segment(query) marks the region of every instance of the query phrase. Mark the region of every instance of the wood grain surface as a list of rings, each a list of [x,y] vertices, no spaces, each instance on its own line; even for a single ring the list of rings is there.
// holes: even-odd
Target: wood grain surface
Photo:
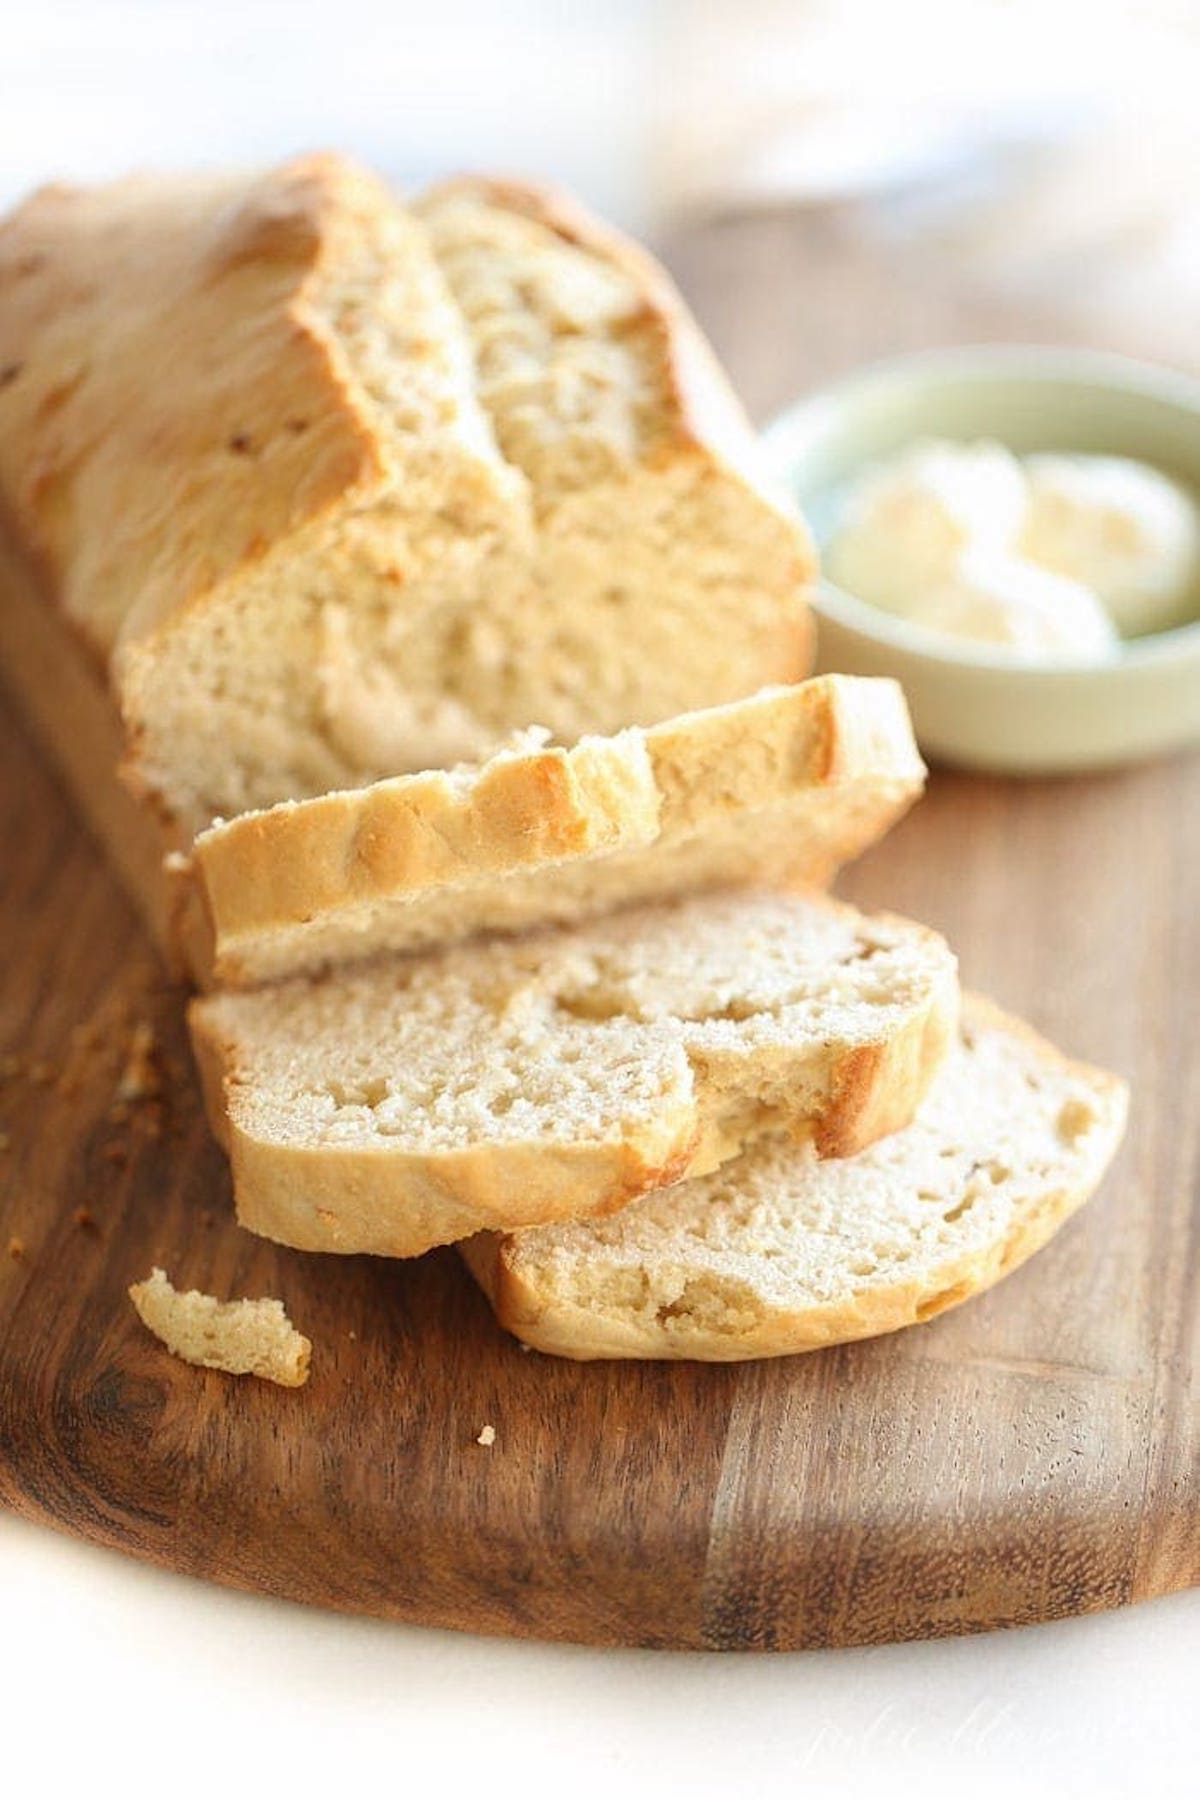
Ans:
[[[1118,1605],[1200,1580],[1200,1437],[1192,1385],[1200,1337],[1197,1169],[1200,1152],[1200,761],[1186,759],[1093,779],[1021,784],[936,773],[924,805],[841,884],[849,898],[913,913],[950,935],[966,977],[1078,1054],[1121,1070],[1134,1084],[1129,1138],[1101,1194],[1044,1253],[986,1297],[899,1337],[748,1367],[570,1364],[524,1352],[502,1335],[451,1251],[411,1264],[304,1256],[260,1242],[233,1225],[225,1163],[205,1134],[179,1004],[107,869],[6,707],[0,718],[0,1502],[49,1524],[196,1575],[319,1604],[468,1629],[595,1642],[740,1649],[873,1642],[994,1627]],[[967,298],[930,300],[912,274],[864,279],[854,251],[827,228],[769,219],[720,225],[669,247],[672,258],[760,413],[832,369],[897,344],[1046,333]],[[224,1295],[276,1293],[314,1344],[312,1381],[294,1393],[178,1364],[140,1328],[124,1290],[158,1262],[178,1282]],[[162,1092],[120,1098],[137,1026],[153,1028]]]

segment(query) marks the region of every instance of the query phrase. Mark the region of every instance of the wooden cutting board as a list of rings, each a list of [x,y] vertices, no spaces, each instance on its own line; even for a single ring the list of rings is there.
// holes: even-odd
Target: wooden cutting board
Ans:
[[[1200,1580],[1200,1443],[1192,1384],[1198,1346],[1197,1164],[1200,1115],[1200,762],[1185,760],[1094,779],[1026,784],[936,774],[925,804],[842,884],[849,898],[912,913],[947,932],[966,976],[1077,1053],[1127,1073],[1135,1091],[1128,1141],[1100,1196],[1035,1262],[971,1305],[896,1338],[744,1367],[572,1364],[524,1352],[501,1333],[451,1251],[412,1264],[301,1256],[258,1241],[234,1225],[224,1161],[205,1135],[180,1010],[116,885],[6,709],[0,735],[0,1501],[29,1516],[181,1571],[316,1604],[471,1630],[622,1644],[740,1649],[860,1643],[969,1631],[1120,1605]],[[311,1383],[295,1393],[182,1366],[141,1329],[124,1291],[157,1262],[177,1281],[223,1295],[277,1293],[315,1344]],[[718,337],[752,375],[770,320],[721,331],[727,235],[690,262],[693,288],[707,266]],[[140,1025],[153,1031],[163,1093],[119,1098]],[[971,335],[916,311],[911,335]]]

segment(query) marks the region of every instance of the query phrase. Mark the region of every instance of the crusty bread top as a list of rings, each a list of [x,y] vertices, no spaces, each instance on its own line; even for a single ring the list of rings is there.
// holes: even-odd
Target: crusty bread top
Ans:
[[[403,777],[222,822],[197,837],[192,862],[209,920],[212,949],[201,980],[244,985],[391,949],[410,949],[483,931],[574,919],[635,900],[736,882],[820,885],[845,861],[879,837],[919,792],[923,774],[900,688],[890,681],[829,676],[608,739],[585,739],[568,751],[528,741],[472,770]]]
[[[239,1218],[251,1228],[299,1247],[409,1255],[492,1224],[513,1226],[613,1209],[648,1189],[712,1168],[773,1127],[813,1135],[823,1154],[842,1155],[909,1121],[940,1061],[958,1008],[954,959],[940,938],[907,921],[875,917],[815,896],[745,891],[633,908],[573,930],[545,930],[414,958],[378,959],[314,982],[300,979],[247,993],[223,993],[191,1004],[190,1022],[214,1128],[231,1151]]]
[[[717,459],[751,486],[767,481],[761,446],[715,357],[659,263],[638,245],[604,225],[561,188],[469,176],[438,184],[415,202],[444,273],[472,333],[480,397],[492,420],[503,454],[529,476],[537,510],[546,512],[574,488],[625,475],[634,466],[690,452]]]
[[[20,537],[36,554],[69,615],[104,652],[214,589],[337,506],[365,504],[394,478],[388,459],[394,430],[346,355],[347,327],[311,302],[333,269],[342,280],[380,255],[416,258],[424,237],[375,178],[339,156],[310,156],[252,180],[234,173],[133,178],[95,189],[46,188],[0,225],[0,498]],[[444,414],[464,411],[486,457],[490,447],[463,368],[454,365],[453,311],[439,285],[413,299],[421,352],[411,360],[409,392],[420,429]]]
[[[1118,1078],[1067,1060],[1031,1030],[979,998],[967,999],[959,1040],[912,1125],[846,1161],[820,1162],[805,1145],[767,1137],[719,1172],[636,1203],[616,1217],[475,1240],[462,1249],[504,1324],[532,1346],[573,1357],[633,1356],[727,1360],[788,1353],[884,1332],[932,1317],[998,1279],[1039,1247],[1096,1186],[1121,1137],[1128,1098]]]

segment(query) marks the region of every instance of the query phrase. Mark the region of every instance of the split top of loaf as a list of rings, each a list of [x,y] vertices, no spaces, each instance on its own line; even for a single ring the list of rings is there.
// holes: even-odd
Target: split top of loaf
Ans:
[[[206,982],[244,986],[389,950],[413,950],[479,933],[583,918],[635,901],[736,883],[825,886],[840,865],[878,839],[919,793],[924,775],[899,686],[888,680],[824,677],[663,723],[558,749],[532,738],[476,767],[404,777],[242,816],[200,834],[191,855],[206,920]]]
[[[93,190],[48,188],[0,226],[0,511],[46,591],[109,673],[125,724],[127,777],[151,797],[178,845],[215,817],[486,754],[534,721],[563,743],[715,704],[803,676],[809,664],[811,547],[797,514],[759,482],[753,437],[712,356],[661,268],[566,201],[531,188],[482,180],[451,183],[404,207],[370,174],[335,156],[311,156],[252,179],[240,174],[136,178]]]
[[[820,1161],[810,1147],[778,1136],[761,1140],[734,1162],[686,1186],[649,1196],[614,1217],[473,1240],[462,1249],[505,1326],[534,1347],[571,1357],[644,1357],[734,1360],[795,1352],[888,1332],[932,1317],[994,1283],[1039,1248],[1098,1185],[1122,1135],[1128,1096],[1119,1078],[1069,1060],[1028,1028],[982,999],[967,997],[960,1034],[913,1124],[846,1161]]]
[[[193,1002],[191,1024],[212,1123],[230,1151],[239,1219],[251,1229],[299,1248],[409,1255],[488,1227],[512,1227],[613,1210],[647,1191],[712,1169],[773,1128],[812,1138],[820,1154],[844,1155],[909,1122],[944,1053],[958,1011],[955,961],[940,937],[906,921],[865,915],[823,898],[749,891],[633,908],[574,930],[548,930],[413,958],[385,958],[330,977]]]

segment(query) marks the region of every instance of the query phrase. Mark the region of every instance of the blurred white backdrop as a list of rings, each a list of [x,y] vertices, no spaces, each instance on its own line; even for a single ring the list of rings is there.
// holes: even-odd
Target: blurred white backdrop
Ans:
[[[406,0],[41,0],[40,4],[6,7],[0,61],[4,129],[0,137],[0,198],[6,202],[47,178],[96,179],[133,167],[265,161],[308,148],[334,147],[353,151],[402,184],[481,165],[539,172],[579,188],[606,211],[630,219],[642,212],[651,33],[659,21],[654,0],[607,0],[597,6],[552,0],[438,0],[415,6]]]
[[[1200,0],[770,0],[332,0],[46,0],[6,9],[0,56],[0,205],[48,178],[97,179],[138,166],[266,161],[304,148],[345,147],[404,185],[463,168],[486,167],[563,181],[622,224],[651,235],[669,218],[764,205],[842,206],[867,237],[905,236],[999,290],[1069,310],[1091,340],[1195,364],[1200,260]]]

